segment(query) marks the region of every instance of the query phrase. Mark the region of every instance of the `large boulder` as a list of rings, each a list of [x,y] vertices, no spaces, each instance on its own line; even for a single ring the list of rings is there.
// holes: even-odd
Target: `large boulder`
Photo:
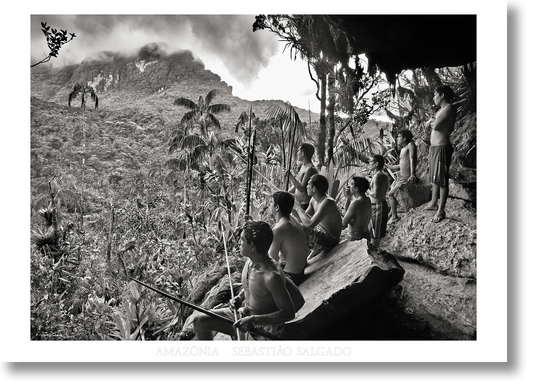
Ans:
[[[475,208],[476,204],[477,174],[475,169],[460,166],[456,164],[452,165],[450,169],[449,192],[449,197],[462,199],[471,203]]]
[[[476,210],[465,201],[449,198],[446,205],[446,218],[438,223],[430,222],[436,210],[427,211],[423,210],[424,205],[416,209],[413,209],[402,217],[396,226],[389,242],[387,250],[400,259],[414,260],[427,265],[437,271],[449,275],[476,279],[476,263],[477,233]]]
[[[405,270],[404,278],[390,295],[389,297],[394,299],[397,306],[413,319],[423,324],[435,339],[464,340],[475,340],[477,323],[476,281],[471,278],[465,278],[443,275],[424,265],[414,262],[410,262],[398,259]]]
[[[476,210],[472,202],[449,197],[446,206],[446,218],[438,223],[430,222],[436,210],[424,211],[425,205],[411,210],[402,217],[399,222],[389,226],[387,235],[382,241],[382,248],[394,255],[405,270],[404,278],[389,295],[381,316],[390,317],[398,326],[408,328],[407,334],[416,340],[415,334],[425,339],[471,340],[476,339],[476,261],[477,235]]]
[[[334,329],[339,321],[348,316],[357,316],[361,322],[372,312],[374,308],[402,279],[404,271],[393,255],[383,251],[368,250],[366,240],[352,242],[344,241],[330,251],[321,253],[309,260],[309,265],[305,270],[306,278],[299,288],[305,300],[305,304],[297,313],[293,320],[277,327],[273,332],[282,339],[301,340],[320,340],[334,337]]]
[[[431,199],[431,185],[418,180],[417,182],[410,182],[406,184],[397,192],[395,196],[398,201],[400,206],[403,208],[404,212],[408,212],[411,208],[416,208],[430,201]]]

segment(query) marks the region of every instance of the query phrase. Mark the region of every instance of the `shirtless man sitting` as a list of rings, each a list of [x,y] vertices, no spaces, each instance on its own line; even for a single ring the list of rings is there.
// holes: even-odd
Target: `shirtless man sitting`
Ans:
[[[292,210],[295,202],[294,197],[291,193],[283,191],[277,191],[272,197],[271,211],[276,221],[273,231],[273,241],[269,250],[269,255],[275,260],[280,262],[283,268],[284,274],[289,278],[297,285],[301,284],[304,279],[304,269],[307,263],[306,259],[309,253],[306,235],[300,223],[295,217],[291,217]]]
[[[436,105],[440,108],[433,119],[430,119],[427,124],[431,126],[431,130],[429,156],[430,176],[432,187],[432,198],[430,202],[423,210],[438,210],[432,218],[432,222],[439,222],[446,217],[444,210],[449,191],[449,170],[451,163],[453,148],[450,141],[450,136],[454,129],[457,114],[456,109],[451,103],[454,97],[454,92],[448,85],[441,85],[435,88],[433,100]]]
[[[310,179],[307,186],[307,192],[311,199],[308,209],[304,211],[301,207],[297,207],[297,211],[300,219],[303,225],[309,232],[309,244],[313,251],[308,258],[312,257],[319,251],[323,249],[330,249],[338,244],[342,230],[342,219],[334,199],[326,194],[329,186],[327,178],[319,174],[315,174]]]
[[[315,150],[314,146],[308,143],[302,143],[298,150],[298,160],[303,163],[298,174],[298,179],[293,176],[289,169],[285,171],[292,185],[288,191],[295,195],[295,199],[300,205],[305,211],[309,205],[311,199],[307,192],[306,188],[309,180],[313,175],[318,173],[318,171],[312,162],[312,158],[314,154]]]
[[[234,320],[234,310],[237,310],[238,319],[233,325],[229,322],[201,313],[194,318],[194,326],[199,340],[213,340],[213,331],[225,333],[235,338],[237,329],[244,333],[245,339],[255,339],[247,332],[255,326],[260,325],[280,324],[293,319],[295,315],[295,308],[291,295],[287,289],[285,276],[278,263],[267,254],[274,236],[268,223],[261,221],[253,221],[246,224],[241,234],[241,254],[249,259],[244,266],[241,279],[243,287],[239,294],[230,301],[230,307],[212,311],[217,314]]]
[[[398,145],[402,147],[400,152],[398,165],[389,165],[385,164],[385,167],[393,171],[399,171],[395,181],[394,181],[388,194],[391,209],[389,222],[393,222],[399,220],[397,212],[398,201],[395,196],[398,191],[409,182],[416,181],[416,175],[415,175],[417,160],[417,147],[412,140],[413,136],[410,130],[403,130],[398,133],[397,138]]]
[[[342,222],[343,226],[348,228],[348,239],[351,241],[360,240],[364,238],[370,241],[370,236],[368,231],[368,227],[371,217],[371,203],[370,198],[366,196],[366,193],[369,188],[369,184],[367,179],[363,177],[352,177],[349,182],[346,192],[346,203],[345,207],[346,211]],[[354,198],[352,201],[352,195]]]

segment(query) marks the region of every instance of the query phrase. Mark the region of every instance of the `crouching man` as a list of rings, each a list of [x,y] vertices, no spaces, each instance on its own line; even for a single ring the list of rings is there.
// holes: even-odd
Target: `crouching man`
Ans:
[[[296,312],[303,304],[303,298],[295,285],[286,278],[278,263],[269,256],[268,252],[273,239],[273,233],[268,223],[261,221],[252,221],[245,225],[241,234],[241,254],[249,259],[244,266],[242,274],[242,290],[230,302],[230,307],[214,310],[214,313],[235,320],[234,310],[237,310],[237,321],[233,323],[203,314],[199,314],[194,320],[194,326],[199,340],[213,340],[213,331],[225,333],[235,339],[237,328],[242,334],[241,339],[254,340],[253,334],[247,333],[256,326],[279,324],[286,322],[294,318]]]

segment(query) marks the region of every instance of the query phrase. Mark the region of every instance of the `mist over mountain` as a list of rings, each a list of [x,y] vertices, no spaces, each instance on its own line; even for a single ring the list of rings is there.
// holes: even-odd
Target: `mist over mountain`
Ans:
[[[151,107],[165,118],[177,120],[185,110],[172,104],[177,97],[184,97],[196,102],[200,96],[204,97],[210,90],[217,89],[216,103],[230,104],[232,112],[220,116],[221,124],[229,129],[234,127],[240,114],[252,106],[258,117],[264,118],[263,112],[269,105],[282,102],[278,100],[247,101],[232,95],[232,86],[221,80],[220,76],[206,69],[204,63],[190,50],[169,53],[166,43],[158,42],[142,46],[135,55],[127,55],[117,52],[103,51],[89,54],[81,63],[67,66],[58,69],[42,65],[31,69],[31,96],[47,102],[52,102],[62,105],[68,104],[68,96],[75,84],[90,85],[99,97],[99,110],[114,110],[126,107],[145,110]],[[297,109],[302,121],[309,121],[309,112],[305,109]],[[72,107],[79,107],[82,102],[80,98],[72,102]],[[318,121],[319,115],[313,112],[311,116],[312,121]],[[86,104],[89,109],[95,107],[90,99]]]

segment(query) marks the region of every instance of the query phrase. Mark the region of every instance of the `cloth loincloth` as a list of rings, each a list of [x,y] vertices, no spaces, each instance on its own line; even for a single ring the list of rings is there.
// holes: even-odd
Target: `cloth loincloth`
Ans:
[[[326,249],[330,249],[336,246],[340,242],[339,238],[334,237],[331,233],[320,225],[317,225],[310,233],[308,243],[308,248],[315,250]]]
[[[447,187],[449,178],[449,168],[451,164],[453,149],[452,145],[447,145],[443,146],[431,146],[429,150],[430,181],[434,184],[441,186]]]
[[[386,230],[388,215],[388,207],[386,201],[383,201],[379,203],[372,203],[371,206],[372,210],[372,214],[371,219],[369,225],[369,233],[371,237],[376,239],[384,237],[386,234]]]
[[[397,191],[399,190],[408,183],[408,178],[400,177],[398,177],[392,184],[390,190],[388,194],[390,196],[394,196]]]

